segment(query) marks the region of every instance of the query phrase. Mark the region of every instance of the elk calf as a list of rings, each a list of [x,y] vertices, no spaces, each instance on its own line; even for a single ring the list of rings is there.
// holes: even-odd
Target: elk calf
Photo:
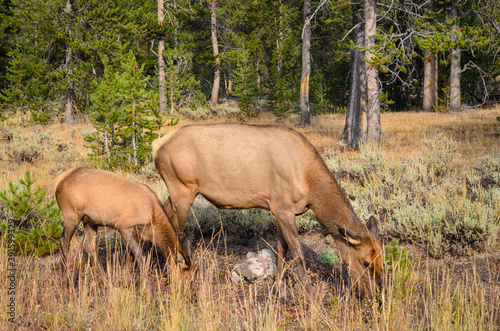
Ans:
[[[190,247],[182,247],[176,229],[169,220],[157,195],[145,185],[133,181],[108,171],[85,168],[73,168],[62,173],[54,180],[55,194],[64,219],[64,230],[60,239],[61,243],[61,268],[63,276],[63,286],[69,288],[69,277],[67,267],[67,260],[70,241],[79,223],[84,222],[84,249],[98,269],[99,274],[105,280],[106,276],[104,269],[98,258],[95,241],[97,227],[102,226],[110,227],[119,231],[127,245],[132,251],[143,273],[143,253],[138,239],[151,241],[165,256],[170,261],[175,255],[183,270],[191,269]]]

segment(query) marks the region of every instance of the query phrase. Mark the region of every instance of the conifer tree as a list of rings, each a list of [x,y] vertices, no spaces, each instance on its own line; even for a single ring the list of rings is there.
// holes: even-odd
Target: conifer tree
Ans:
[[[1,100],[4,105],[10,108],[12,113],[20,110],[20,122],[24,125],[29,120],[36,122],[45,122],[50,118],[49,101],[52,97],[51,92],[52,85],[47,81],[50,71],[50,66],[47,55],[42,55],[44,50],[49,48],[50,42],[46,37],[53,34],[54,26],[52,22],[44,17],[44,13],[48,12],[51,7],[45,2],[39,0],[30,2],[22,1],[13,4],[12,15],[9,20],[9,25],[12,35],[7,54],[10,59],[6,75],[9,85],[2,90]]]
[[[243,114],[248,117],[252,117],[256,116],[253,109],[258,91],[256,70],[255,72],[251,62],[250,52],[244,47],[238,52],[238,59],[236,63],[236,67],[233,72],[234,86],[234,94],[239,97],[238,105]]]
[[[173,114],[175,110],[181,106],[186,104],[190,105],[192,100],[194,100],[197,94],[197,87],[199,86],[199,82],[192,73],[192,63],[193,53],[186,49],[185,44],[181,44],[176,48],[166,48],[163,53],[164,54],[163,58],[166,66],[165,79],[165,83],[168,98],[167,103],[170,104],[170,113]]]
[[[150,142],[156,137],[154,133],[155,129],[153,120],[149,119],[149,113],[145,106],[145,101],[148,96],[147,88],[149,77],[144,77],[144,72],[145,64],[139,65],[133,52],[129,51],[123,58],[121,62],[121,73],[118,77],[117,84],[118,89],[117,96],[121,102],[119,109],[119,113],[116,136],[119,140],[120,148],[125,160],[135,169],[146,162],[150,148]]]
[[[118,120],[119,114],[118,110],[119,106],[117,95],[117,75],[111,66],[107,57],[103,55],[104,72],[99,82],[94,79],[94,91],[91,95],[92,109],[89,114],[96,131],[85,136],[84,139],[91,144],[87,146],[93,150],[90,156],[94,161],[100,161],[103,154],[108,167],[115,163],[117,154],[115,143],[116,124]]]

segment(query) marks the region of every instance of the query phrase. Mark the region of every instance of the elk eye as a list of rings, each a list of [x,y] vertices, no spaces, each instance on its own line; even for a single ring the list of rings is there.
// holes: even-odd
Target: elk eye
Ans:
[[[366,268],[368,268],[370,264],[370,263],[367,262],[367,261],[363,261],[365,262],[363,263]]]

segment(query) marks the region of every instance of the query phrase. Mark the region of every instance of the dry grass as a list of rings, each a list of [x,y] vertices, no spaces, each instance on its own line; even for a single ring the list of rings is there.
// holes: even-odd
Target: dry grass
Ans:
[[[74,271],[78,274],[76,286],[69,295],[62,292],[58,254],[40,259],[32,257],[16,257],[15,296],[8,296],[9,278],[7,250],[0,250],[0,330],[74,330],[78,329],[107,330],[123,329],[206,330],[218,329],[225,330],[330,330],[334,329],[351,330],[363,329],[388,330],[402,329],[433,330],[492,330],[500,327],[500,289],[499,268],[500,256],[495,252],[455,260],[451,258],[437,261],[424,256],[417,251],[412,252],[413,264],[408,268],[391,271],[380,303],[376,305],[359,301],[341,280],[339,266],[329,270],[312,263],[309,271],[313,284],[310,291],[305,292],[290,273],[287,278],[295,301],[288,303],[277,301],[272,292],[272,279],[256,285],[235,285],[230,282],[231,267],[238,257],[224,245],[227,238],[217,236],[199,245],[194,258],[198,271],[196,279],[183,279],[173,268],[165,278],[152,272],[148,278],[141,280],[124,254],[105,237],[108,262],[113,285],[108,288],[104,287],[97,281],[95,272],[81,257],[81,238],[73,239],[71,251]],[[455,114],[413,113],[382,113],[382,128],[384,132],[384,146],[389,153],[403,159],[419,155],[425,148],[423,140],[443,131],[456,141],[458,149],[457,166],[471,164],[479,157],[499,150],[500,123],[495,118],[500,115],[500,107]],[[55,164],[44,158],[32,164],[17,164],[2,154],[0,161],[0,187],[5,188],[8,182],[18,180],[28,168],[39,186],[48,188],[58,171],[75,166],[90,166],[83,143],[82,131],[91,129],[91,125],[80,125],[73,127],[58,124],[46,127],[56,135],[72,143],[82,156],[61,164]],[[334,147],[343,130],[344,117],[337,115],[321,115],[313,118],[311,128],[298,128],[320,151]],[[293,127],[299,120],[293,117],[278,121],[270,114],[262,114],[249,123],[278,123]],[[132,174],[124,174],[148,184],[164,198],[165,185],[159,180]],[[15,298],[16,311],[15,326],[8,321],[7,305],[11,297]],[[357,152],[341,151],[354,158]],[[198,122],[182,120],[180,125]],[[218,122],[234,121],[221,118]],[[163,128],[165,133],[174,128]]]
[[[307,293],[297,283],[289,289],[295,300],[287,303],[277,300],[272,291],[272,281],[268,280],[255,285],[234,285],[229,279],[232,256],[217,254],[217,241],[220,245],[224,240],[216,236],[209,245],[199,247],[195,255],[198,274],[184,279],[174,267],[164,279],[152,271],[147,279],[139,279],[137,270],[132,271],[132,264],[125,261],[121,250],[106,249],[112,258],[108,260],[112,283],[108,288],[103,286],[96,280],[96,272],[81,259],[80,242],[72,246],[72,270],[78,275],[75,287],[68,294],[62,290],[59,266],[57,256],[38,259],[31,257],[17,257],[16,290],[15,301],[16,313],[15,324],[9,323],[6,308],[11,296],[7,295],[7,255],[5,250],[0,251],[0,306],[4,307],[0,317],[0,330],[132,330],[153,329],[178,330],[353,330],[370,328],[376,330],[414,329],[421,330],[494,330],[499,326],[500,291],[498,285],[498,267],[492,263],[486,280],[473,267],[464,271],[458,280],[455,274],[455,263],[434,263],[430,260],[418,260],[411,268],[392,270],[386,288],[378,305],[360,301],[339,282],[328,276],[311,273],[313,285]],[[410,277],[403,280],[401,275],[410,273]]]

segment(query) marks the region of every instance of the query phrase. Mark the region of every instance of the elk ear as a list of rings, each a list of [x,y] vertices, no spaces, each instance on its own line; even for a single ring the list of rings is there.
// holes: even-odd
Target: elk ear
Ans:
[[[191,261],[192,251],[192,244],[191,240],[188,236],[186,239],[184,239],[181,245],[184,252],[184,254],[177,250],[177,262],[183,269],[187,270],[191,269],[192,265],[192,259]]]
[[[375,217],[372,214],[368,220],[366,225],[369,231],[374,234],[377,235],[378,235],[378,223]]]
[[[187,237],[183,240],[182,245],[182,247],[185,252],[190,256],[192,256],[192,242],[190,238],[191,237]]]
[[[337,227],[340,234],[343,238],[347,240],[350,244],[355,245],[359,245],[361,242],[358,235],[354,234],[350,231],[349,230],[344,228],[338,224],[336,223],[335,222],[336,227]]]

